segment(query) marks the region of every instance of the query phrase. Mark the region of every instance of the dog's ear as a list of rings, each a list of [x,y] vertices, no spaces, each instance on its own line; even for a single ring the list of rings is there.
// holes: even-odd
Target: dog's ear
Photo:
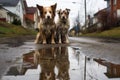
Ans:
[[[70,9],[66,8],[67,13],[69,14],[70,13]]]
[[[40,15],[43,15],[43,6],[39,6],[38,4],[36,5],[40,12]]]
[[[57,14],[60,14],[61,10],[62,9],[58,10],[57,9]]]
[[[56,10],[57,4],[56,2],[55,4],[51,6],[53,10]]]
[[[51,7],[53,11],[54,16],[55,15],[57,4],[56,2],[55,4],[51,6]]]

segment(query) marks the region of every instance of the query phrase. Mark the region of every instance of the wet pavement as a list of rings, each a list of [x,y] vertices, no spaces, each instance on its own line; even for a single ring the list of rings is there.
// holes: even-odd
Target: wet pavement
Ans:
[[[0,70],[1,80],[120,80],[120,56],[119,51],[120,53],[119,43],[120,45],[119,40],[117,43],[113,41],[110,42],[112,43],[109,43],[103,40],[97,39],[99,40],[95,40],[83,38],[70,38],[70,44],[59,44],[53,45],[47,44],[49,45],[43,45],[39,44],[35,45],[32,40],[27,41],[18,46],[10,44],[1,44],[0,47],[0,64],[1,62]]]

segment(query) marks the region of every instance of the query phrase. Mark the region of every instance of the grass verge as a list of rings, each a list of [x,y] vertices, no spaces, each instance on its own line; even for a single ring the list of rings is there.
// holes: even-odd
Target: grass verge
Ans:
[[[92,33],[82,34],[81,36],[93,37],[97,37],[108,38],[120,38],[120,27],[117,27],[115,28],[101,32],[96,32]]]
[[[11,24],[3,22],[0,22],[0,37],[14,37],[18,36],[31,35],[35,35],[36,34],[35,30],[27,29],[21,26],[18,26]]]

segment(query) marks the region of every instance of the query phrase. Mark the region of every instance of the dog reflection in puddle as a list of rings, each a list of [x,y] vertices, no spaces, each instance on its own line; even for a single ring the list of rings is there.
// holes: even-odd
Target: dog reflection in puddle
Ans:
[[[69,71],[68,73],[69,69],[69,65],[68,54],[68,48],[66,47],[59,47],[59,48],[55,50],[57,50],[56,57],[56,65],[58,69],[58,73],[57,78],[59,80],[70,80],[69,77]]]
[[[44,49],[36,50],[34,56],[34,63],[36,64],[40,64],[41,70],[40,76],[40,80],[55,80],[55,71],[54,73],[55,64],[54,51],[55,53],[54,48],[46,48],[48,49]]]
[[[39,64],[40,64],[41,69],[40,76],[40,80],[69,80],[69,71],[68,73],[69,69],[69,65],[68,54],[68,48],[66,47],[56,47],[54,48],[49,48],[37,50],[35,51],[34,58],[34,60],[35,58],[34,63]],[[55,66],[56,66],[58,70],[58,74],[55,74]]]

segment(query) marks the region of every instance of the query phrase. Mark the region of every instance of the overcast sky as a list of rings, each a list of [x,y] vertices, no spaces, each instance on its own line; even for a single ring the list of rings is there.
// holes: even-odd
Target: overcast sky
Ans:
[[[29,7],[30,6],[36,6],[36,4],[42,5],[45,6],[54,5],[52,4],[57,3],[57,11],[59,9],[63,9],[67,8],[71,9],[70,16],[71,27],[73,24],[73,22],[78,14],[78,10],[79,12],[79,14],[81,23],[84,23],[84,0],[26,0]],[[97,11],[102,9],[106,7],[107,4],[106,3],[104,0],[87,0],[87,14],[91,14],[92,15],[97,12]]]

